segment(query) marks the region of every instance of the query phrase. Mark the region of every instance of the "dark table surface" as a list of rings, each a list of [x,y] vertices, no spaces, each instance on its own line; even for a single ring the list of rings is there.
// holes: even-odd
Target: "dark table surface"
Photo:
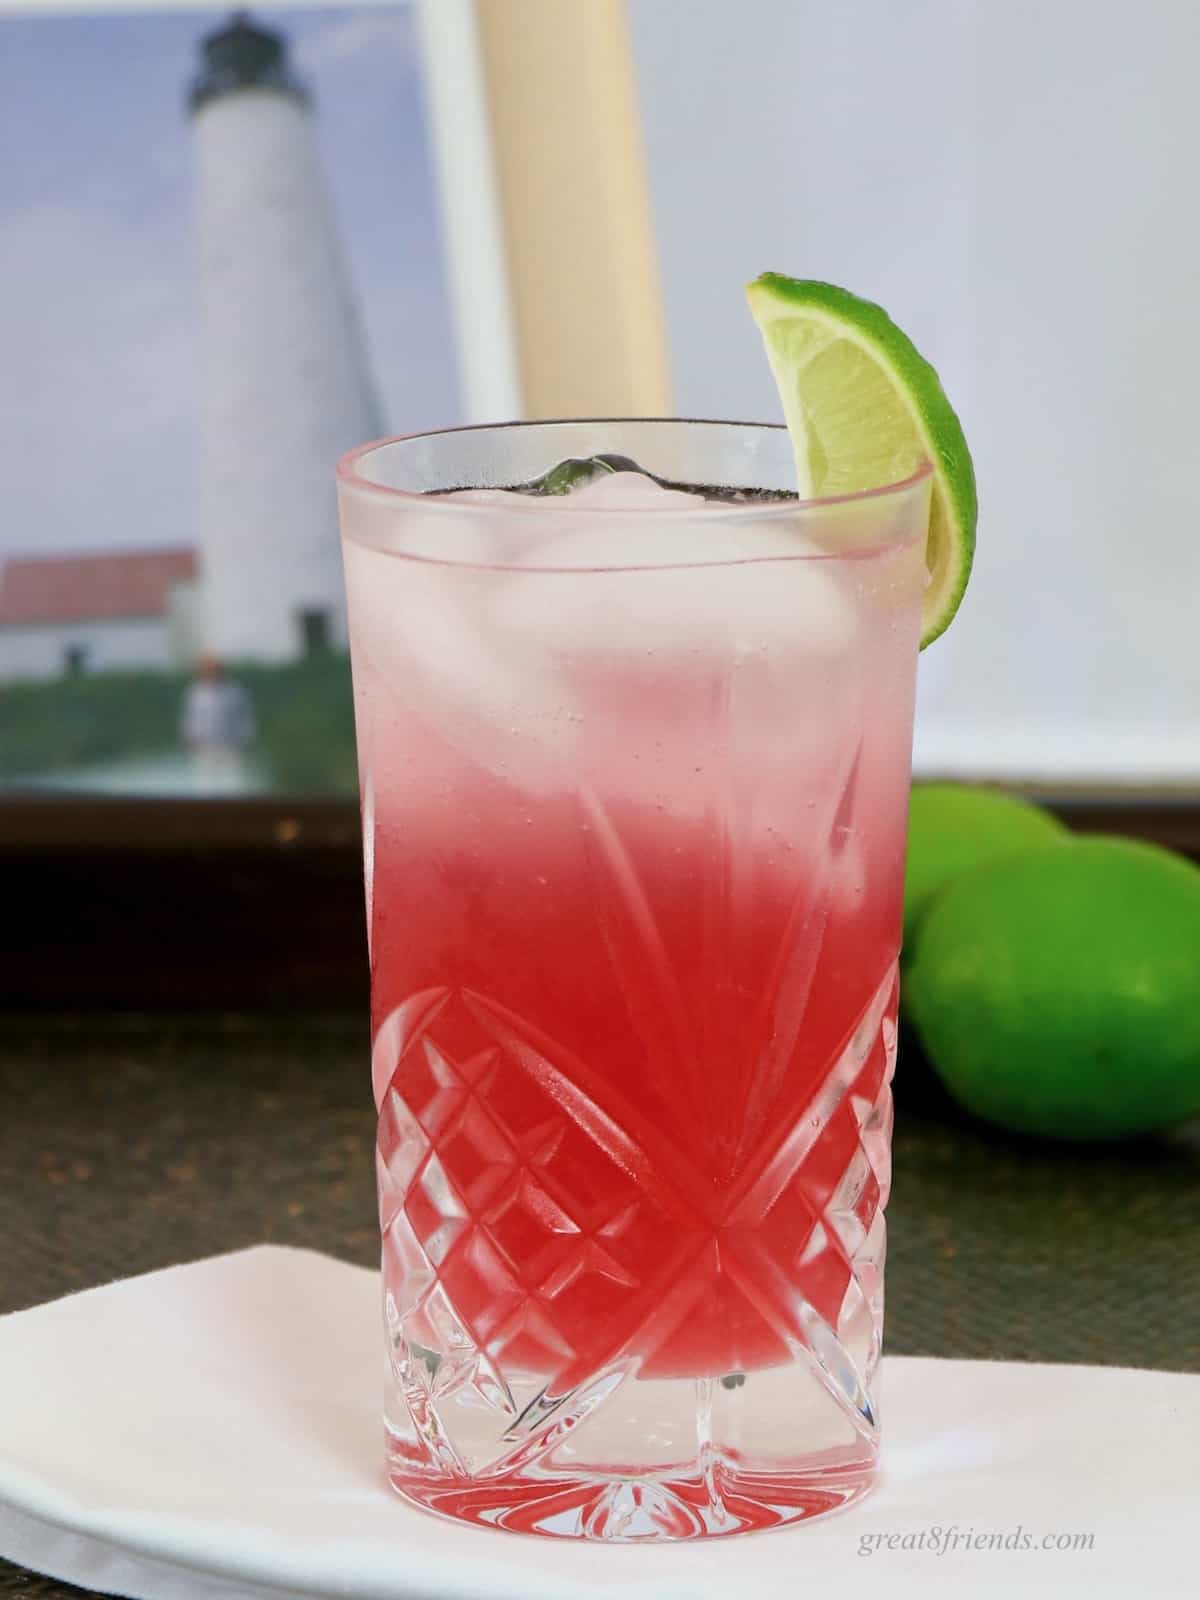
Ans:
[[[371,1108],[364,1021],[345,1018],[128,1018],[8,1021],[0,1026],[0,1314],[126,1275],[265,1241],[313,1247],[364,1265],[376,1261]],[[1109,1364],[1200,1371],[1200,1138],[1195,1127],[1166,1139],[1093,1150],[1032,1144],[989,1133],[956,1116],[911,1048],[898,1073],[894,1188],[889,1210],[887,1349],[891,1353]],[[0,1562],[0,1594],[41,1600],[83,1593]]]

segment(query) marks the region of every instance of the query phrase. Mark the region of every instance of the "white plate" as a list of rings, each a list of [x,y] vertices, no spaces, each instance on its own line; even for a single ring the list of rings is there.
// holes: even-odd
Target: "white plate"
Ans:
[[[601,1548],[505,1535],[438,1521],[399,1503],[383,1482],[377,1384],[382,1350],[375,1274],[307,1252],[265,1247],[145,1276],[0,1319],[0,1555],[70,1582],[123,1595],[169,1600],[330,1595],[378,1600],[722,1600],[728,1597],[928,1600],[929,1595],[1194,1596],[1193,1522],[1200,1463],[1200,1376],[1101,1368],[888,1358],[884,1368],[886,1473],[870,1500],[828,1520],[774,1533],[685,1546]],[[967,1535],[1030,1538],[1028,1549],[963,1548]],[[1041,1540],[1083,1535],[1091,1548],[1041,1549]]]

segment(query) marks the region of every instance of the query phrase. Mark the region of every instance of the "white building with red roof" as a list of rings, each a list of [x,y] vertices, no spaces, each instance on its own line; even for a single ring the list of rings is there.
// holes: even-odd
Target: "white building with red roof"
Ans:
[[[188,665],[197,652],[197,560],[192,549],[168,549],[9,559],[0,571],[0,679],[47,679],[68,673],[125,668],[162,668]]]

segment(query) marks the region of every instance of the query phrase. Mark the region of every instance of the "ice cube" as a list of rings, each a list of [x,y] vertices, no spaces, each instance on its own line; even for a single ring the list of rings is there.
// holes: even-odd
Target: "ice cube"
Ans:
[[[587,457],[570,457],[559,462],[536,479],[527,484],[520,485],[517,492],[536,497],[560,496],[575,493],[595,480],[618,473],[641,472],[636,462],[626,456],[613,453],[602,453]]]
[[[516,566],[526,561],[529,550],[545,536],[545,525],[529,516],[525,499],[509,490],[472,488],[430,496],[431,510],[409,516],[402,526],[401,553],[432,560],[478,566]],[[494,508],[508,507],[512,515],[502,516],[487,514]]]
[[[657,511],[662,509],[703,507],[706,503],[703,495],[664,485],[651,476],[637,470],[622,470],[595,477],[571,494],[571,506],[586,505],[590,507],[619,508]]]
[[[535,697],[551,687],[579,710],[572,763],[602,785],[623,770],[659,797],[673,816],[696,818],[711,810],[724,772],[743,792],[754,827],[794,830],[802,784],[825,790],[847,769],[860,720],[862,666],[860,617],[845,564],[809,556],[786,560],[747,559],[743,539],[717,511],[711,519],[679,518],[680,527],[646,516],[596,516],[596,528],[556,533],[532,554],[539,571],[507,573],[495,592],[490,630]]]
[[[545,540],[529,550],[528,565],[557,570],[613,570],[629,568],[680,566],[700,561],[739,560],[743,548],[716,508],[698,522],[673,514],[679,510],[707,510],[704,496],[662,486],[643,473],[621,472],[600,478],[573,493],[567,511],[568,525],[547,526]],[[672,515],[657,519],[653,514],[669,510]],[[587,516],[570,516],[574,511],[586,511]],[[612,518],[598,513],[612,511]]]
[[[510,489],[492,488],[466,488],[444,492],[428,498],[439,501],[459,504],[504,505],[510,503],[516,491]]]
[[[796,650],[828,657],[854,649],[859,627],[847,576],[835,562],[817,558],[800,538],[773,537],[765,548],[781,559],[766,559],[752,532],[722,520],[719,513],[701,522],[597,517],[596,525],[557,533],[528,549],[528,566],[545,570],[542,579],[518,573],[498,596],[498,621],[503,631],[537,641],[557,655],[652,650],[666,656]]]
[[[406,524],[403,552],[433,559],[483,566],[609,566],[626,564],[622,558],[614,557],[606,526],[594,526],[592,517],[574,523],[575,532],[563,533],[564,491],[550,491],[544,497],[513,489],[471,488],[430,496],[440,509]],[[570,508],[638,510],[704,506],[704,497],[663,487],[645,474],[623,470],[606,472],[570,494]],[[672,535],[640,552],[641,535],[626,547],[630,565],[654,565],[688,560],[682,530],[662,529]],[[460,517],[451,514],[448,507],[469,507]],[[539,551],[549,541],[550,554],[543,560]],[[505,516],[487,515],[493,508],[510,512]]]
[[[496,631],[493,600],[517,576],[491,566],[390,559],[376,550],[346,544],[346,578],[353,620],[356,675],[375,684],[373,714],[387,726],[392,696],[476,767],[523,786],[542,790],[566,783],[572,754],[570,732],[578,713],[565,682],[540,653]],[[391,727],[380,740],[394,739]]]
[[[458,503],[424,519],[421,554],[466,563],[464,571],[433,563],[380,561],[371,581],[354,573],[355,607],[366,623],[361,632],[382,673],[425,707],[444,738],[483,769],[533,790],[560,791],[588,772],[600,784],[618,770],[638,774],[678,815],[702,815],[715,801],[695,775],[704,761],[779,802],[749,801],[758,823],[784,828],[796,802],[795,770],[828,784],[846,765],[845,741],[857,726],[863,609],[854,596],[852,563],[822,558],[804,536],[799,518],[752,516],[625,471],[604,474],[569,497],[527,500],[511,517],[492,518],[486,509],[519,497],[502,490],[470,490],[443,497]]]

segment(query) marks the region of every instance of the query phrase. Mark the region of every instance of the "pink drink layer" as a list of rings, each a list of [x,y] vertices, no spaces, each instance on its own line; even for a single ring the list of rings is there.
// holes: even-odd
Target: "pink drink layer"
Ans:
[[[733,559],[722,535],[682,550],[665,531],[649,556],[701,564],[598,569],[626,528],[594,530],[595,554],[532,527],[524,515],[518,569],[403,558],[348,538],[346,553],[366,840],[385,1281],[389,1325],[432,1364],[469,1358],[473,1381],[563,1395],[609,1371],[638,1379],[712,1379],[779,1367],[806,1350],[868,1384],[878,1355],[904,841],[922,556],[912,538],[835,558],[781,534],[774,559]],[[439,531],[452,555],[490,556],[467,514]]]

